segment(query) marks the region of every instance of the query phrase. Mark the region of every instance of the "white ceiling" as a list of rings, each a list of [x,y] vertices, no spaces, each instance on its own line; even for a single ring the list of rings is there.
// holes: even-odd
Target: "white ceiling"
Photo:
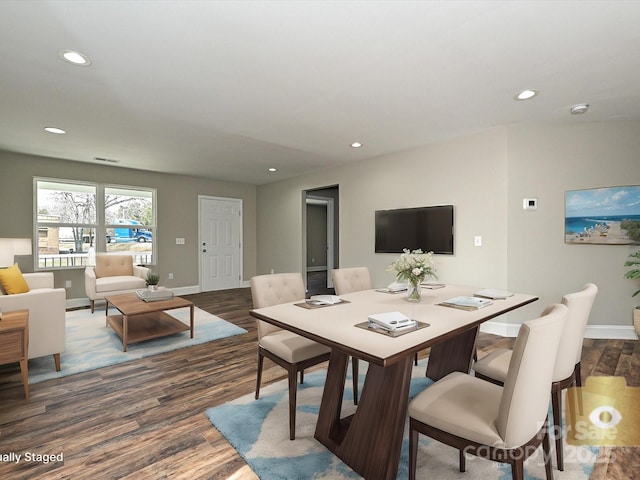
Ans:
[[[118,159],[118,166],[259,184],[415,147],[497,126],[528,122],[562,123],[640,119],[640,1],[127,1],[5,1],[0,1],[0,149],[94,163],[94,157]],[[78,50],[92,58],[91,67],[77,67],[62,61],[57,52],[64,49]],[[515,102],[512,97],[523,88],[539,88],[541,95],[527,102]],[[589,112],[579,117],[568,114],[571,104],[590,103]],[[64,128],[67,135],[52,135],[43,130],[47,125]],[[363,142],[363,149],[349,148],[353,141]],[[277,173],[267,173],[267,167],[278,167]]]

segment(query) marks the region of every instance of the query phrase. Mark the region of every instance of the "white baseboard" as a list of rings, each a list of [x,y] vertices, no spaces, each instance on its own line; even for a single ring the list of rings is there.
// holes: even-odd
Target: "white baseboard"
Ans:
[[[83,297],[85,298],[79,298],[67,299],[65,303],[66,309],[73,309],[82,307],[86,307],[90,306],[90,302],[88,297]]]
[[[596,339],[615,339],[638,340],[638,337],[633,326],[609,325],[588,325],[585,334],[585,338]]]
[[[632,325],[627,326],[613,325],[588,325],[585,334],[585,338],[594,339],[620,339],[637,340],[638,338]],[[493,334],[505,337],[516,337],[520,326],[519,324],[510,324],[502,322],[490,322],[482,323],[480,330],[481,332]]]
[[[176,295],[186,295],[200,293],[201,291],[199,285],[195,285],[191,286],[172,288],[168,289],[170,290]]]

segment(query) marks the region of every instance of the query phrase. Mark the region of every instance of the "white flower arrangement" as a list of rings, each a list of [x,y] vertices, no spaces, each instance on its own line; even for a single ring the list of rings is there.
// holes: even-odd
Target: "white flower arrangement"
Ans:
[[[433,259],[433,252],[424,252],[420,249],[415,250],[403,249],[403,252],[398,260],[394,261],[386,270],[395,272],[398,280],[406,279],[413,285],[417,285],[427,278],[432,277],[437,278],[435,273],[436,269]]]

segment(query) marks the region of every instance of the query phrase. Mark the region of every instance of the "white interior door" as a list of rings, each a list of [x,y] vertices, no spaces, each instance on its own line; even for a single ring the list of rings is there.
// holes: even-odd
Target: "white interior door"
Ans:
[[[238,199],[199,196],[199,222],[200,282],[201,291],[207,291],[237,288],[241,286],[242,258],[242,201]]]

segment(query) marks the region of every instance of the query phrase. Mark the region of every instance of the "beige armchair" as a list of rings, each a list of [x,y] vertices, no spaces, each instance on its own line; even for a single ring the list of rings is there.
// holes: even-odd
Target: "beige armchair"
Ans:
[[[56,371],[61,369],[60,355],[65,349],[65,328],[66,294],[64,288],[54,288],[54,276],[52,272],[22,273],[29,287],[29,292],[7,295],[0,289],[0,308],[5,312],[20,310],[29,310],[29,340],[28,355],[29,359],[53,355]]]
[[[128,293],[132,293],[139,289],[146,289],[146,277],[149,269],[141,266],[133,265],[133,257],[129,255],[99,254],[96,257],[96,263],[95,267],[89,266],[85,268],[85,291],[90,300],[91,310],[93,314],[96,300],[103,300],[106,296]]]
[[[594,284],[588,283],[580,291],[563,296],[562,303],[568,307],[569,314],[560,341],[560,347],[555,364],[551,389],[551,399],[555,437],[557,466],[560,471],[564,470],[563,461],[562,405],[562,390],[574,385],[582,386],[580,370],[583,339],[589,316],[599,288]],[[513,351],[506,349],[500,349],[492,352],[475,363],[473,367],[476,377],[501,385],[505,382]]]
[[[523,323],[516,340],[506,379],[503,387],[461,372],[454,372],[437,381],[415,397],[409,405],[410,426],[409,467],[409,479],[415,479],[419,432],[459,450],[460,471],[465,472],[465,453],[483,457],[493,461],[511,464],[513,480],[524,479],[524,461],[543,443],[545,466],[547,480],[553,480],[553,475],[550,458],[550,444],[548,430],[548,415],[549,393],[561,334],[569,311],[565,305],[556,304],[549,307],[541,317]]]
[[[289,331],[277,327],[261,320],[257,320],[258,336],[258,363],[255,398],[259,398],[264,356],[268,358],[288,371],[289,399],[289,417],[290,439],[295,440],[295,425],[297,394],[296,375],[300,373],[300,383],[303,383],[304,369],[329,360],[331,348]],[[254,276],[250,281],[254,309],[300,300],[303,301],[305,297],[305,290],[301,273],[283,273],[277,274]]]

